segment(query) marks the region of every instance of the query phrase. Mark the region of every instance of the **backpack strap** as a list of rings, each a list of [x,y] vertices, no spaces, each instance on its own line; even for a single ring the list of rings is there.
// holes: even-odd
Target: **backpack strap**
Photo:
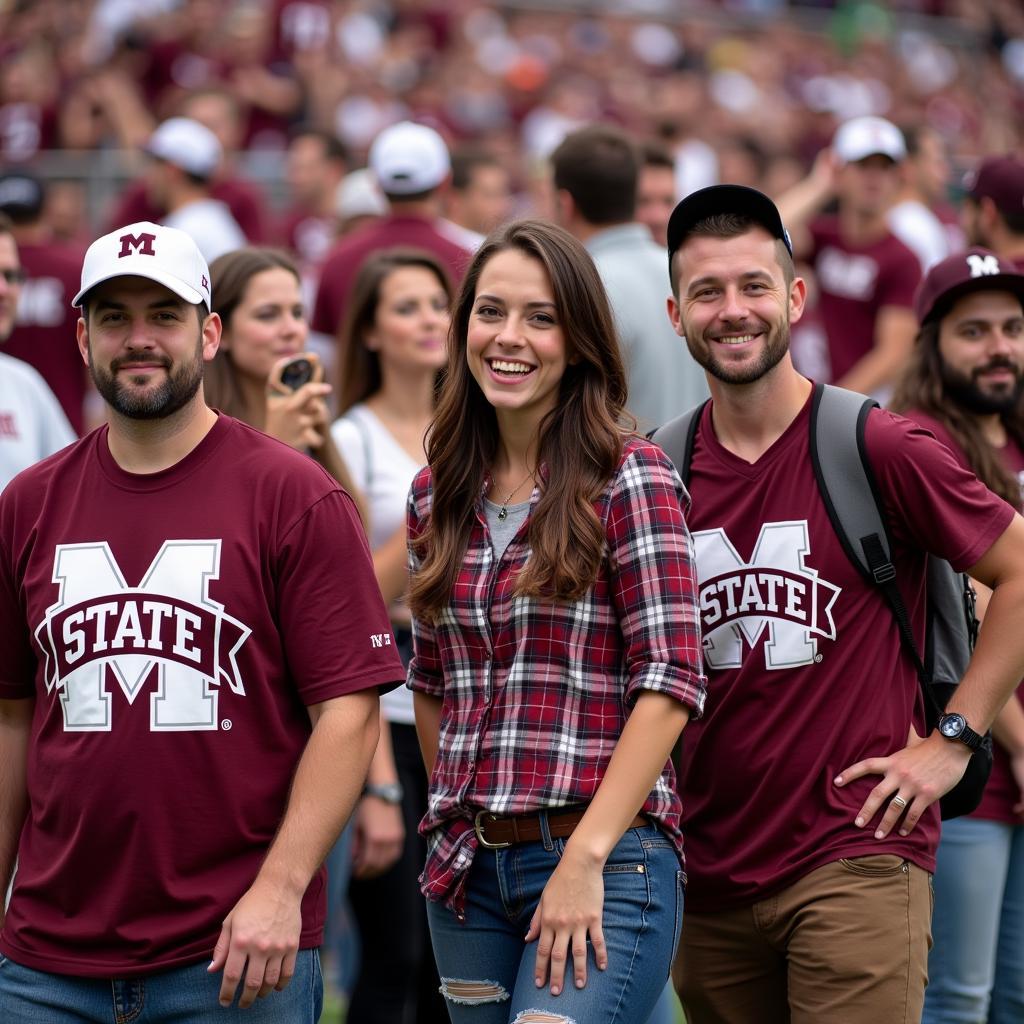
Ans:
[[[660,446],[673,462],[685,486],[689,486],[690,468],[695,438],[704,409],[711,399],[707,399],[702,403],[650,433],[648,437]]]
[[[891,542],[882,510],[882,503],[866,451],[865,432],[868,415],[879,403],[858,393],[820,383],[815,385],[811,413],[810,444],[812,467],[832,526],[847,555],[869,584],[877,586],[890,607],[903,645],[915,665],[919,679],[924,683],[927,673],[913,633],[910,617],[897,583]]]

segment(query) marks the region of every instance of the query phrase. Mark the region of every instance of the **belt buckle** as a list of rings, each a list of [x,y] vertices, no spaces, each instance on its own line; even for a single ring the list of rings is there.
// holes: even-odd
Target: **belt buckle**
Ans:
[[[487,841],[484,836],[482,830],[482,820],[485,815],[491,813],[484,810],[480,810],[475,814],[473,822],[474,830],[477,838],[480,845],[486,849],[494,850],[507,848],[511,846],[512,842],[492,843]],[[492,820],[496,819],[496,815],[490,814]]]

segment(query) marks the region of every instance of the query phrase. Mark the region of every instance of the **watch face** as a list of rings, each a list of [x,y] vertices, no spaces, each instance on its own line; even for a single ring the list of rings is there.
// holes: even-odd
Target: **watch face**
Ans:
[[[957,714],[949,714],[944,717],[939,727],[942,734],[948,738],[957,738],[963,731],[966,724],[964,718]]]

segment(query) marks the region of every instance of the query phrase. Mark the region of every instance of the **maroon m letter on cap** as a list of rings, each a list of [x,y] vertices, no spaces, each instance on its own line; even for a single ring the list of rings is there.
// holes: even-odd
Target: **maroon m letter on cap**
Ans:
[[[117,257],[121,258],[129,256],[135,250],[142,254],[153,256],[155,252],[153,245],[156,236],[151,233],[142,233],[138,235],[126,234],[120,237],[121,249]]]

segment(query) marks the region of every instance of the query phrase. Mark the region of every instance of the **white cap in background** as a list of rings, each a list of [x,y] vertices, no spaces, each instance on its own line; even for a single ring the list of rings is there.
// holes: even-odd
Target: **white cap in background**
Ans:
[[[368,155],[368,164],[383,192],[392,195],[412,195],[436,189],[449,175],[451,166],[448,148],[440,134],[427,126],[404,121],[387,128],[375,138]]]
[[[837,130],[833,140],[832,149],[841,163],[854,163],[874,155],[883,155],[898,163],[903,161],[907,155],[905,140],[900,130],[891,121],[871,115],[852,119],[842,124]]]
[[[145,147],[146,152],[200,178],[209,178],[220,164],[222,157],[222,147],[214,133],[197,121],[183,117],[175,117],[161,123],[150,137]]]

